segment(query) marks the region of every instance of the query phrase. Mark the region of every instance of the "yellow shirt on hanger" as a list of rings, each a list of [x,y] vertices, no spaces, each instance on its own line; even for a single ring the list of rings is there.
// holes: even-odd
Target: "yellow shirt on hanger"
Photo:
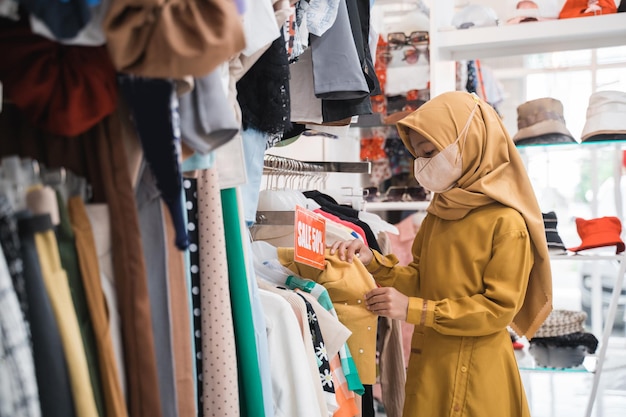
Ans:
[[[347,342],[362,384],[371,385],[376,383],[376,347],[377,321],[378,317],[367,309],[364,300],[364,294],[377,287],[374,280],[363,264],[359,262],[350,263],[340,260],[337,255],[330,255],[328,248],[325,255],[325,270],[320,270],[294,261],[294,248],[278,248],[278,258],[281,264],[288,268],[300,277],[312,280],[326,288],[333,303],[339,319],[352,333]]]

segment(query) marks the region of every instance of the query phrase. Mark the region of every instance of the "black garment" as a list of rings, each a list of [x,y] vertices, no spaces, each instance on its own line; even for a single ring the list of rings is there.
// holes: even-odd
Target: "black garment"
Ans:
[[[198,249],[199,242],[198,221],[198,216],[197,179],[193,178],[185,178],[183,185],[185,193],[185,199],[187,203],[188,234],[190,243],[189,248],[191,284],[191,296],[193,316],[192,328],[194,336],[194,341],[196,356],[195,360],[197,379],[197,417],[202,417],[204,408],[201,403],[203,396],[202,369],[201,317],[200,280],[199,269],[200,257]]]
[[[467,75],[466,88],[467,92],[472,93],[477,93],[477,85],[476,68],[475,61],[471,60],[467,62]]]
[[[373,396],[373,389],[372,385],[364,385],[365,392],[362,397],[362,410],[361,417],[375,417],[374,403]]]
[[[18,219],[18,227],[21,244],[21,253],[24,264],[24,273],[29,306],[27,320],[30,325],[34,361],[41,408],[43,417],[71,417],[76,416],[64,351],[59,331],[43,279],[34,237],[35,233],[45,232],[53,228],[49,214],[30,217],[25,213],[20,213]]]
[[[305,304],[307,312],[307,319],[315,353],[319,361],[318,367],[323,390],[330,393],[335,393],[334,384],[331,375],[329,360],[325,347],[323,338],[318,320],[314,310],[312,306],[308,300],[300,294],[296,294],[301,297]]]
[[[622,0],[617,10],[617,12],[626,12],[626,0]]]
[[[341,219],[348,221],[362,228],[366,236],[367,243],[370,248],[381,252],[381,250],[376,237],[367,223],[358,218],[358,211],[350,207],[340,205],[332,197],[315,190],[310,191],[306,191],[303,193],[307,198],[311,198],[321,206],[321,210],[337,216]]]
[[[179,157],[180,141],[177,110],[172,107],[172,100],[174,89],[172,82],[164,79],[154,79],[121,74],[118,78],[120,88],[129,106],[135,127],[143,148],[145,158],[157,181],[157,185],[172,217],[176,235],[176,246],[180,249],[186,249],[189,243],[184,220],[181,194],[182,190],[182,177],[180,169]]]
[[[378,95],[382,93],[378,79],[375,70],[369,46],[370,14],[370,4],[369,0],[346,0],[346,4],[348,11],[349,18],[355,44],[363,72],[370,91],[370,95]]]
[[[282,139],[283,133],[290,128],[290,118],[289,65],[282,27],[280,35],[237,83],[237,99],[241,108],[243,130],[251,128],[268,134],[270,138],[268,144],[269,148]]]
[[[76,37],[82,28],[83,29],[91,19],[91,12],[86,0],[53,1],[45,0],[18,0],[18,2],[26,8],[26,10],[43,21],[57,39],[70,39]]]
[[[334,122],[346,119],[355,115],[373,114],[370,96],[365,96],[367,97],[347,100],[328,100],[322,99],[322,117],[324,123]]]

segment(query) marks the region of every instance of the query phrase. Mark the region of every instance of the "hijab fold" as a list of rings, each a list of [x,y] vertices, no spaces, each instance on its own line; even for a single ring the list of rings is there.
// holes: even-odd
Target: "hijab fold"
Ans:
[[[476,105],[479,109],[474,113],[465,137],[459,143],[463,164],[463,173],[456,187],[444,193],[435,193],[428,208],[429,213],[447,220],[460,220],[473,209],[497,202],[517,210],[524,218],[531,238],[534,260],[523,305],[510,324],[517,333],[530,339],[552,310],[552,293],[551,270],[542,214],[522,160],[499,116],[490,105],[469,93],[456,91],[440,94],[397,123],[399,134],[408,150],[415,156],[408,137],[408,130],[414,130],[423,136],[441,151],[456,140]]]

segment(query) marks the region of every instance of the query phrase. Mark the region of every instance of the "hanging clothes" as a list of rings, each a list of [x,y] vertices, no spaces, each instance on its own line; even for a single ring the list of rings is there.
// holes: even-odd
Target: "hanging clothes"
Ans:
[[[171,332],[171,312],[169,306],[169,289],[167,275],[167,258],[161,201],[155,178],[145,162],[141,167],[135,191],[135,198],[143,247],[143,255],[145,259],[152,325],[152,329],[154,337],[158,380],[159,398],[163,412],[165,416],[178,417],[175,381],[174,374],[175,365],[174,361]]]
[[[83,279],[87,303],[96,338],[98,361],[107,417],[127,417],[128,413],[118,370],[119,363],[115,355],[113,341],[110,328],[111,310],[106,304],[100,276],[101,269],[99,263],[94,234],[81,197],[72,197],[68,202],[68,212],[75,237],[77,254],[81,275]]]
[[[164,201],[162,204],[164,212],[163,220],[166,234],[165,240],[167,255],[167,261],[170,310],[172,314],[171,336],[173,341],[173,350],[175,366],[176,396],[179,416],[192,416],[197,414],[197,409],[194,379],[194,358],[190,335],[192,334],[191,327],[191,322],[189,318],[190,306],[189,294],[191,290],[187,284],[184,254],[175,245],[175,232],[171,218],[168,214]],[[226,375],[225,380],[229,380]]]
[[[0,417],[40,417],[41,413],[33,355],[29,333],[29,327],[15,291],[4,252],[0,250],[0,336],[0,358],[0,371],[3,388],[0,392]],[[8,234],[12,234],[16,231],[7,230],[8,223],[5,214],[9,215],[10,208],[4,195],[0,195],[0,210],[2,214],[0,221],[0,240],[5,241]]]
[[[185,194],[187,213],[187,231],[189,239],[189,256],[191,280],[191,286],[190,290],[192,315],[192,332],[196,355],[195,362],[197,376],[196,387],[197,412],[199,417],[203,416],[203,386],[202,377],[203,373],[202,342],[201,298],[200,297],[200,273],[199,262],[200,264],[198,229],[198,213],[197,180],[194,178],[185,178],[183,182],[183,187]]]
[[[55,233],[62,267],[66,272],[74,309],[78,322],[89,371],[90,380],[98,413],[102,417],[106,416],[106,409],[103,396],[100,369],[97,357],[97,349],[93,324],[89,312],[84,284],[79,265],[74,233],[72,229],[66,204],[61,195],[57,190],[56,195],[56,203],[59,215],[59,224],[55,226]]]
[[[65,355],[59,330],[52,307],[43,279],[35,242],[35,234],[45,226],[50,226],[49,216],[22,217],[17,221],[19,233],[29,307],[28,324],[29,322],[33,348],[33,352],[42,416],[49,417],[78,416],[75,409]]]
[[[348,343],[362,383],[368,385],[376,383],[376,340],[377,316],[367,310],[363,301],[363,295],[376,287],[372,277],[360,262],[349,263],[339,260],[338,255],[330,255],[327,249],[325,256],[325,270],[320,270],[294,261],[294,248],[278,248],[278,258],[281,264],[288,268],[301,277],[309,279],[325,287],[328,291],[340,321],[353,332]]]
[[[252,312],[248,287],[246,267],[239,214],[239,207],[236,189],[230,188],[221,191],[222,213],[224,221],[227,262],[229,274],[229,282],[237,349],[241,412],[243,416],[265,417],[265,408],[257,355],[254,325],[252,319]]]
[[[316,363],[313,367],[309,366],[314,358],[313,347],[306,344],[311,342],[310,334],[308,341],[302,339],[302,329],[296,318],[293,307],[287,300],[276,293],[261,289],[260,293],[266,319],[269,348],[272,353],[270,357],[272,373],[274,407],[277,415],[283,415],[309,417],[327,416],[329,411],[325,409],[325,402],[321,404],[315,392],[321,391]],[[299,317],[306,322],[306,317]],[[324,412],[319,408],[324,405]]]

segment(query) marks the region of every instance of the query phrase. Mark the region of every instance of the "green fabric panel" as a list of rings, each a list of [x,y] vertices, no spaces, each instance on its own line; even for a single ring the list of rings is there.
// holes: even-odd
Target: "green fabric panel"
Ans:
[[[247,276],[241,225],[236,188],[221,189],[222,208],[224,225],[230,290],[238,367],[238,376],[240,391],[241,417],[265,417],[260,371],[259,367],[250,296],[248,288]]]
[[[78,322],[89,369],[90,379],[99,416],[102,417],[106,416],[100,372],[98,361],[96,340],[90,316],[84,287],[78,261],[78,257],[75,246],[75,239],[66,205],[60,193],[56,191],[58,209],[59,209],[60,224],[55,227],[55,231],[62,267],[66,272],[73,302]]]

